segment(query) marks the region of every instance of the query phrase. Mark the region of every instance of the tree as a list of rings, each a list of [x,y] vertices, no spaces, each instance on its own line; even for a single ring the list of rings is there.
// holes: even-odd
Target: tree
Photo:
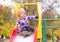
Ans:
[[[9,38],[11,31],[15,26],[15,22],[16,18],[15,17],[11,12],[11,8],[9,7],[3,7],[1,4],[0,7],[0,27],[1,31],[0,31],[2,36],[2,33],[4,37],[5,36]]]

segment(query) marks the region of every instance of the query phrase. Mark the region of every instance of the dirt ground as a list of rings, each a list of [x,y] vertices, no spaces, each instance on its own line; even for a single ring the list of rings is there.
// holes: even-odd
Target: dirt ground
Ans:
[[[5,39],[4,42],[9,42],[9,39]]]
[[[7,39],[1,40],[0,38],[0,42],[9,42],[9,39]]]
[[[2,41],[1,40],[0,38],[0,42],[5,42],[9,42],[9,39],[4,39],[6,40]],[[60,42],[60,40],[57,41]]]

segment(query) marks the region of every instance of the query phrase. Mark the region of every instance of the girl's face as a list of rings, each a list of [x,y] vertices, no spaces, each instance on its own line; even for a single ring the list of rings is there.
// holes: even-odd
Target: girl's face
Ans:
[[[25,12],[19,12],[18,16],[22,18],[26,17],[26,16]]]

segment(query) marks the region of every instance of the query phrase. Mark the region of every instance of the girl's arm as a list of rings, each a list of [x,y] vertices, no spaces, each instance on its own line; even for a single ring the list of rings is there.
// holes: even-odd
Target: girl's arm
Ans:
[[[32,20],[38,19],[38,18],[37,14],[36,16],[29,16],[25,17],[28,19],[26,20],[31,20],[34,19]]]
[[[17,20],[16,24],[18,28],[18,33],[21,29],[20,26],[21,28],[19,20]]]

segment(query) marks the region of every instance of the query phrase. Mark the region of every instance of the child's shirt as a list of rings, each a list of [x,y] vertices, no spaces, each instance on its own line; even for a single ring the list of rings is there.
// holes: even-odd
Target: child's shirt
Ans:
[[[22,31],[21,30],[21,28],[23,28],[25,26],[30,26],[29,23],[30,20],[34,19],[34,20],[38,18],[38,16],[28,16],[24,18],[20,18],[18,22],[17,20],[18,32]]]

